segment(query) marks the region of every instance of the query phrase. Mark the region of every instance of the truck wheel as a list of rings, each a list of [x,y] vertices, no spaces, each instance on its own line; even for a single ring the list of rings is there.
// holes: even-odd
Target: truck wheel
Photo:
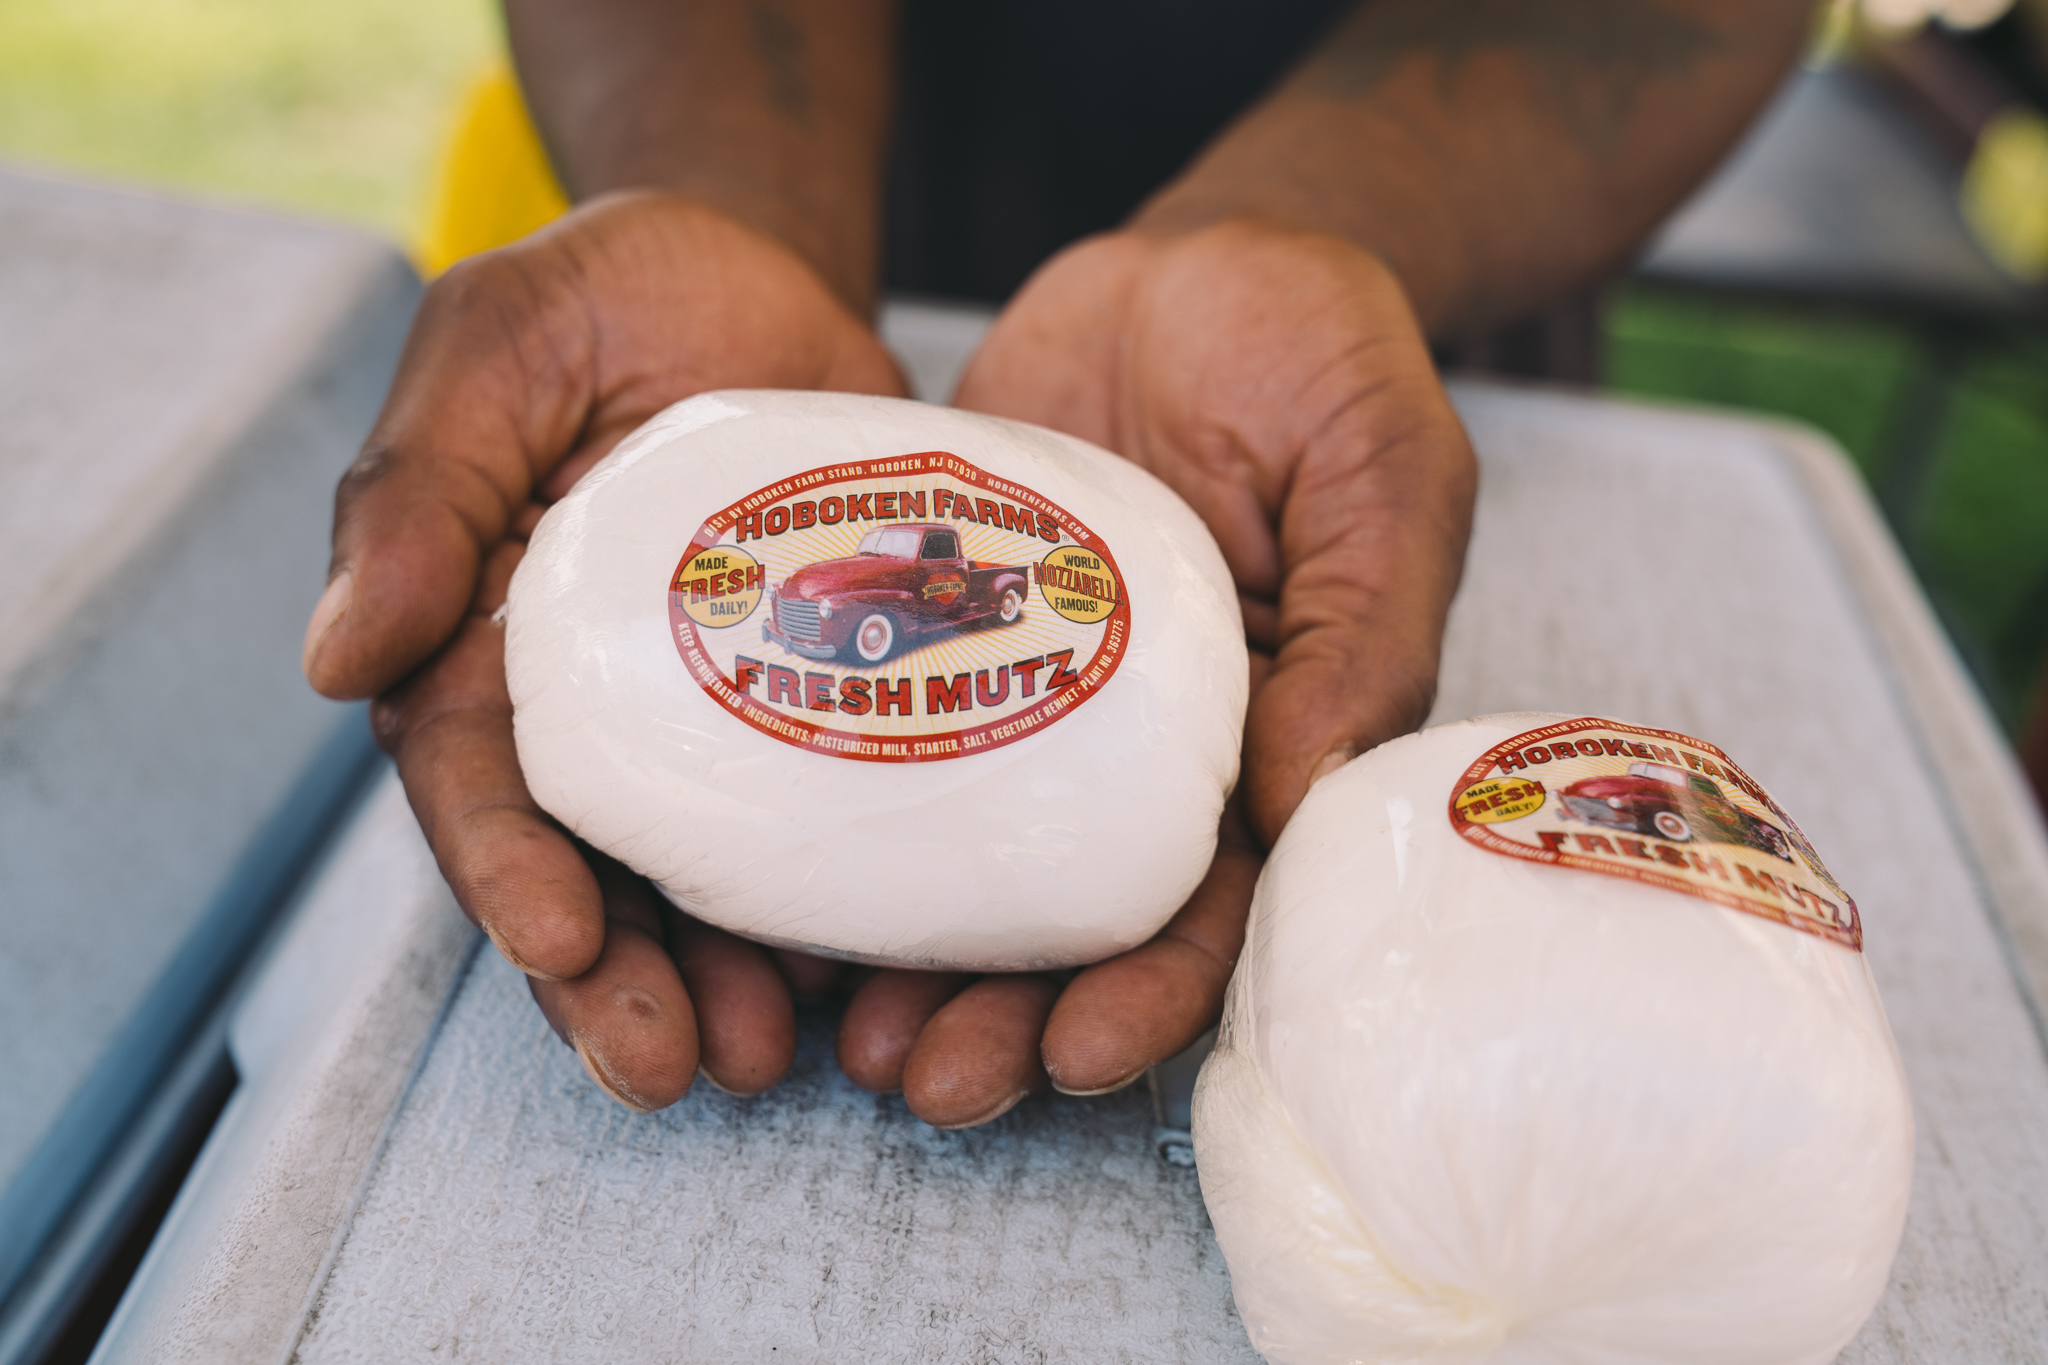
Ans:
[[[894,649],[897,637],[896,623],[888,612],[876,611],[865,616],[857,622],[851,634],[848,647],[859,661],[869,664],[877,664],[886,659]]]
[[[1022,616],[1023,602],[1021,594],[1015,587],[1005,589],[999,601],[997,615],[1002,624],[1012,624]]]
[[[1669,811],[1659,811],[1653,817],[1652,822],[1658,834],[1667,839],[1676,842],[1684,842],[1692,839],[1692,832],[1688,822],[1679,814]]]

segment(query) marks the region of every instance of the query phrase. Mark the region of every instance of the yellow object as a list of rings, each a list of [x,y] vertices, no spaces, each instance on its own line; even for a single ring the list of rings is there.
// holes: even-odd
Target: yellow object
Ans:
[[[570,204],[553,172],[511,70],[502,61],[475,80],[467,91],[437,179],[427,225],[415,250],[421,270],[431,278],[464,257],[509,243],[563,215]]]
[[[2030,108],[2016,107],[1999,114],[1983,131],[1966,170],[1961,191],[1961,208],[1983,248],[2002,269],[2021,282],[2036,283],[2048,278],[2048,119]]]

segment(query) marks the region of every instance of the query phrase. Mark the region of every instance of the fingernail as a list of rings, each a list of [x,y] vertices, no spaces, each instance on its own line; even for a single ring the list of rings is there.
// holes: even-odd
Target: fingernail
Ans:
[[[482,928],[500,954],[506,961],[524,974],[537,980],[553,982],[562,979],[556,976],[539,971],[528,964],[516,953],[512,950],[493,925],[483,922]]]
[[[652,1113],[657,1106],[638,1096],[612,1073],[599,1056],[572,1033],[570,1040],[587,1073],[595,1084],[617,1102],[637,1113]]]
[[[933,1124],[932,1126],[943,1131],[957,1131],[978,1126],[990,1122],[1006,1113],[1030,1093],[1029,1087],[1018,1090],[985,1112],[977,1116],[957,1123]]]
[[[696,1073],[697,1077],[714,1089],[725,1095],[735,1098],[752,1098],[752,1096],[730,1089],[723,1085],[700,1066]]]
[[[1344,766],[1357,757],[1357,750],[1354,744],[1345,741],[1327,751],[1311,771],[1308,784],[1311,788],[1318,782]]]
[[[309,620],[302,658],[302,671],[311,678],[327,638],[346,613],[352,599],[353,583],[353,570],[343,569],[328,583]]]
[[[1141,1069],[1108,1085],[1091,1089],[1071,1088],[1061,1084],[1055,1079],[1052,1083],[1055,1090],[1064,1095],[1079,1097],[1094,1097],[1113,1093],[1128,1087],[1144,1076],[1145,1068]]]

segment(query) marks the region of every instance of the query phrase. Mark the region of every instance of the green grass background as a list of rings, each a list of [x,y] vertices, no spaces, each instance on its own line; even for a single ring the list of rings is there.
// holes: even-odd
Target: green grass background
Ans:
[[[0,160],[343,220],[410,242],[418,234],[433,170],[462,89],[501,47],[500,20],[490,0],[0,0]]]
[[[2048,657],[2048,337],[2039,328],[1730,297],[1638,284],[1617,289],[1610,300],[1605,329],[1607,382],[1620,392],[1723,404],[1789,416],[1818,427],[1841,444],[1863,472],[1959,651],[2010,733],[2026,727]]]

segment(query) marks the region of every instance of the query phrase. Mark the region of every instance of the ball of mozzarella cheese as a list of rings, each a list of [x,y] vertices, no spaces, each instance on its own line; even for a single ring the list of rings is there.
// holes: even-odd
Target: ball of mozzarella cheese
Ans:
[[[1236,778],[1248,667],[1234,585],[1208,529],[1166,485],[1130,462],[1051,430],[908,401],[823,393],[725,391],[677,403],[631,435],[543,517],[509,589],[505,656],[519,760],[536,801],[578,836],[644,874],[688,914],[765,943],[878,964],[975,970],[1043,969],[1095,961],[1146,941],[1190,894],[1212,858],[1220,809]]]
[[[1819,935],[1628,878],[1499,855],[1456,833],[1446,803],[1488,748],[1563,717],[1513,714],[1447,725],[1382,746],[1316,785],[1287,828],[1264,872],[1218,1045],[1199,1078],[1193,1127],[1203,1190],[1253,1344],[1277,1365],[1359,1361],[1781,1364],[1832,1360],[1878,1301],[1901,1233],[1911,1173],[1913,1120],[1894,1045],[1863,954]],[[1583,830],[1630,858],[1663,845],[1732,867],[1742,848],[1702,843],[1699,814],[1674,842],[1560,815],[1555,780],[1535,821],[1568,848]],[[1752,862],[1792,869],[1792,858],[1766,849]]]

